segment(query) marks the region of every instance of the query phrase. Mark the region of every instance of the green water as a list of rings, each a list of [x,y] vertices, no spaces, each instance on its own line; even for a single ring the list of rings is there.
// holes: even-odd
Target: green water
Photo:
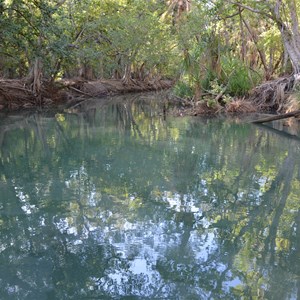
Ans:
[[[164,116],[162,107],[156,102],[158,96],[150,96],[144,101],[140,95],[114,100],[109,106],[101,100],[83,104],[65,113],[30,113],[0,119],[0,299],[218,299],[300,299],[300,142],[245,122],[229,120]]]

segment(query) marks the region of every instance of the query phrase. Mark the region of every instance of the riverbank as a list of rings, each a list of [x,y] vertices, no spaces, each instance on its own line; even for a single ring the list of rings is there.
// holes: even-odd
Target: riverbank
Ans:
[[[78,79],[71,79],[54,82],[45,82],[41,88],[39,94],[34,93],[30,86],[28,86],[25,79],[0,79],[0,110],[10,110],[8,111],[35,108],[33,107],[45,108],[63,104],[75,103],[82,100],[84,98],[98,98],[102,97],[135,92],[155,91],[170,88],[173,83],[171,80],[155,79],[151,81],[144,81],[132,80],[129,82],[125,83],[121,80],[106,79],[104,80],[89,81],[76,78]]]
[[[297,111],[300,109],[300,77],[292,75],[292,76],[281,77],[276,79],[264,82],[251,90],[248,94],[243,97],[232,97],[231,95],[227,95],[223,92],[217,95],[209,93],[199,101],[195,101],[192,99],[187,100],[174,96],[177,100],[182,102],[185,106],[185,108],[177,113],[180,115],[207,115],[230,114],[265,113],[278,113],[282,114]]]
[[[69,108],[84,100],[109,96],[138,92],[156,91],[169,89],[173,86],[173,81],[167,80],[138,81],[133,79],[126,83],[121,80],[106,79],[93,81],[89,81],[78,78],[73,79],[67,79],[55,82],[44,82],[38,95],[33,92],[30,86],[28,86],[25,79],[19,80],[0,79],[0,111],[11,111],[38,108],[48,108],[60,106]],[[229,96],[219,95],[210,95],[197,102],[192,99],[186,99],[180,98],[170,91],[167,98],[169,102],[177,102],[176,109],[168,112],[178,116],[189,115],[195,116],[200,115],[235,114],[255,113],[285,113],[294,111],[300,109],[300,95],[298,89],[299,79],[290,76],[271,81],[265,82],[252,90],[247,97],[239,98],[230,97],[230,101],[224,101]]]

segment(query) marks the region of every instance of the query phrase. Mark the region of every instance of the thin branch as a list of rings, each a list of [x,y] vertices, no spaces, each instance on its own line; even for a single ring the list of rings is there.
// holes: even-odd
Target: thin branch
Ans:
[[[267,17],[273,20],[275,19],[273,15],[261,10],[255,9],[249,6],[242,4],[238,2],[229,1],[227,2],[231,4],[245,9],[254,13],[255,13],[266,16]]]
[[[241,11],[233,14],[228,16],[220,17],[216,18],[219,20],[223,20],[232,18],[240,14],[240,12],[242,12],[244,9],[242,7]]]
[[[13,12],[14,11],[22,17],[24,18],[22,19],[26,19],[25,20],[32,28],[33,29],[37,32],[36,33],[37,36],[41,34],[40,30],[34,25],[32,23],[21,11],[15,8],[12,8]]]
[[[242,22],[243,22],[249,33],[250,34],[253,41],[259,54],[260,58],[267,76],[269,76],[269,69],[267,65],[265,53],[259,48],[258,43],[258,39],[256,33],[252,31],[252,30],[246,20],[241,16]]]

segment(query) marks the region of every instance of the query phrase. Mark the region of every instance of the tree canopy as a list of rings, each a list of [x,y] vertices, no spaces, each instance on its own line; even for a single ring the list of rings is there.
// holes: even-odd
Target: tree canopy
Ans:
[[[192,96],[199,100],[208,91],[219,94],[223,89],[230,96],[243,95],[260,82],[283,74],[300,73],[300,37],[298,17],[300,12],[300,5],[296,0],[243,1],[221,0],[151,0],[147,1],[137,0],[85,0],[81,1],[73,0],[50,1],[40,0],[0,0],[0,76],[7,78],[28,77],[28,83],[38,93],[39,87],[43,80],[55,80],[60,78],[81,77],[89,80],[108,78],[122,79],[126,82],[136,79],[148,81],[158,78],[180,79],[177,89],[179,95]]]

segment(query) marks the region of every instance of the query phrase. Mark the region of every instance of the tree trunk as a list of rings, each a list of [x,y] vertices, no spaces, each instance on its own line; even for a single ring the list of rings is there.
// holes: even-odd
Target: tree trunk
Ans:
[[[172,21],[173,25],[176,25],[180,19],[183,13],[188,12],[191,10],[191,0],[172,0],[168,1],[168,13],[172,12]]]
[[[293,68],[295,74],[299,74],[300,72],[300,50],[296,45],[297,43],[293,37],[285,28],[281,28],[281,34],[284,46],[290,58]]]
[[[242,11],[241,7],[238,7],[239,13],[239,22],[240,26],[241,40],[241,58],[243,62],[245,62],[246,52],[246,41],[244,28],[243,24]]]
[[[280,32],[284,47],[285,50],[288,54],[295,74],[300,74],[300,35],[298,18],[297,13],[296,0],[287,0],[288,5],[287,6],[282,3],[282,0],[277,0],[274,5],[270,4],[269,1],[265,1],[269,5],[267,10],[260,10],[250,6],[248,6],[239,2],[228,0],[228,2],[238,7],[246,9],[251,12],[258,14],[264,18],[271,20],[276,24]],[[290,22],[284,22],[281,16],[283,16],[287,19],[290,19]],[[244,23],[247,28],[247,23],[244,22]],[[264,61],[263,63],[265,68]]]
[[[289,0],[288,3],[290,11],[292,27],[292,31],[295,38],[296,45],[299,50],[300,48],[300,40],[299,23],[297,13],[297,9],[296,5],[295,0]]]
[[[131,76],[131,67],[130,63],[125,66],[124,74],[122,78],[122,82],[126,85],[128,85],[133,84],[133,80]]]
[[[289,11],[291,22],[291,30],[288,25],[284,23],[280,15],[280,10],[283,6],[281,1],[277,0],[277,1],[272,13],[273,18],[276,23],[281,35],[285,49],[288,54],[292,64],[295,75],[300,73],[300,35],[298,18],[297,13],[295,0],[289,0],[288,3]]]
[[[42,62],[40,57],[37,57],[32,67],[28,78],[27,83],[34,95],[36,99],[37,103],[41,105],[42,95],[41,96],[42,88]]]
[[[79,70],[79,76],[84,79],[89,80],[93,80],[95,78],[92,66],[88,63],[82,63]]]

